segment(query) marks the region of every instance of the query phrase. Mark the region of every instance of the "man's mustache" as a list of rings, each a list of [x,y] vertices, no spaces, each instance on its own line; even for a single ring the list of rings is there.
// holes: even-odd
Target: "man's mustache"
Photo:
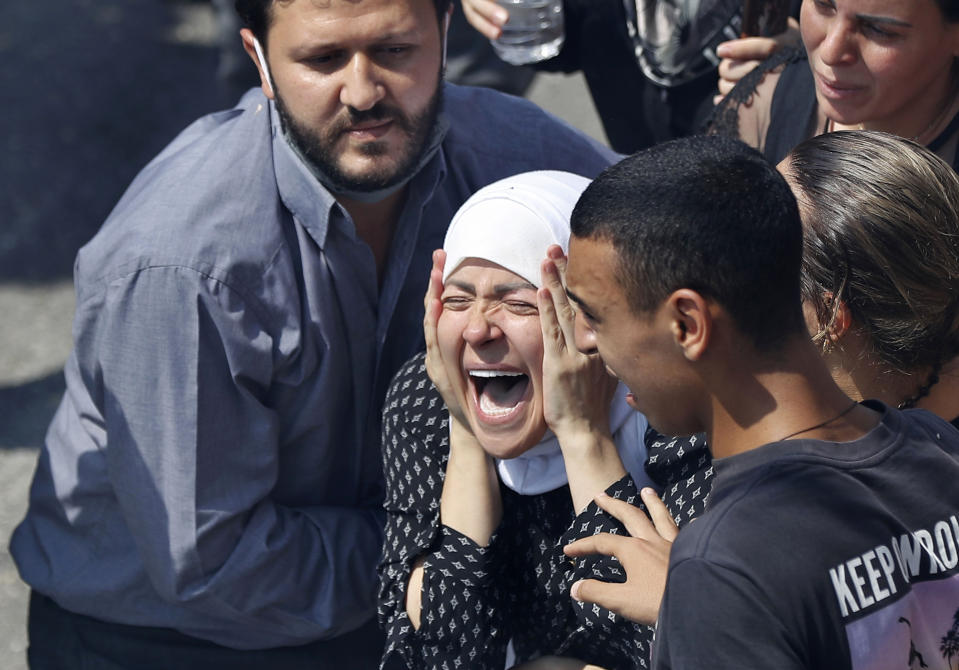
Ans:
[[[400,110],[388,104],[378,103],[368,110],[358,110],[349,106],[333,124],[333,134],[338,134],[349,130],[352,126],[363,123],[394,121],[403,129],[408,129],[408,119]]]

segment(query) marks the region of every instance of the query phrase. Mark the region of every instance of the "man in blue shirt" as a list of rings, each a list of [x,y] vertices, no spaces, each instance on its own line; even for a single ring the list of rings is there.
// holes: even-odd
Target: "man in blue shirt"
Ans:
[[[32,588],[29,659],[33,667],[370,667],[378,661],[380,641],[374,618],[375,570],[382,539],[379,413],[383,392],[396,367],[422,346],[422,303],[432,250],[441,246],[446,226],[458,206],[479,187],[513,173],[549,167],[593,176],[615,156],[525,101],[486,90],[454,87],[441,82],[449,0],[240,0],[244,44],[260,71],[263,89],[248,92],[234,109],[198,119],[142,171],[76,263],[75,346],[66,366],[67,392],[49,430],[31,492],[30,508],[10,546],[22,576]]]

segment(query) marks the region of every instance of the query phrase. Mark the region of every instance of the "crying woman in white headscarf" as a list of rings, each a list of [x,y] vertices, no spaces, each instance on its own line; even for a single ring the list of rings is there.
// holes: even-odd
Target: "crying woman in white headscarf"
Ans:
[[[563,554],[564,544],[602,532],[623,532],[621,524],[593,501],[601,493],[639,504],[639,489],[652,485],[644,469],[646,419],[625,404],[626,388],[609,377],[601,360],[577,352],[573,342],[573,320],[561,281],[572,209],[590,180],[566,172],[540,171],[516,175],[483,188],[464,203],[451,222],[442,250],[437,250],[425,300],[424,328],[427,351],[408,362],[395,377],[384,406],[383,438],[387,520],[378,613],[387,633],[384,667],[437,668],[641,668],[648,664],[650,630],[600,607],[571,600],[569,587],[580,579],[623,580],[625,576],[614,559],[598,556],[572,560]]]

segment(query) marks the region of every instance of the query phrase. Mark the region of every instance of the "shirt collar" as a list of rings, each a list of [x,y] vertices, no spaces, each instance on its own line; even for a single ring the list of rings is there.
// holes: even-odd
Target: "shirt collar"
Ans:
[[[851,441],[838,443],[806,438],[797,438],[769,443],[744,452],[713,460],[716,478],[713,485],[710,501],[711,506],[724,495],[726,486],[746,478],[754,477],[765,468],[776,468],[789,461],[805,461],[821,463],[826,459],[835,467],[842,468],[860,467],[872,458],[880,457],[886,449],[897,446],[901,439],[902,413],[894,410],[877,400],[865,400],[861,404],[879,413],[882,419],[861,437]]]

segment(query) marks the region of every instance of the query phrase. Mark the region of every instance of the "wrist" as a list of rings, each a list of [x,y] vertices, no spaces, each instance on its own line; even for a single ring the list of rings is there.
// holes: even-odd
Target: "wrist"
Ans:
[[[559,442],[564,458],[567,462],[574,461],[591,461],[614,456],[618,460],[618,452],[607,425],[606,429],[600,429],[588,422],[584,421],[576,423],[571,423],[553,430]]]
[[[476,454],[477,457],[482,456],[487,458],[487,455],[470,427],[457,419],[451,415],[450,418],[450,451],[459,453],[463,452]]]
[[[594,438],[570,450],[563,446],[563,453],[573,505],[577,514],[582,512],[595,496],[603,492],[626,475],[626,471],[615,445],[611,439],[598,439]]]

